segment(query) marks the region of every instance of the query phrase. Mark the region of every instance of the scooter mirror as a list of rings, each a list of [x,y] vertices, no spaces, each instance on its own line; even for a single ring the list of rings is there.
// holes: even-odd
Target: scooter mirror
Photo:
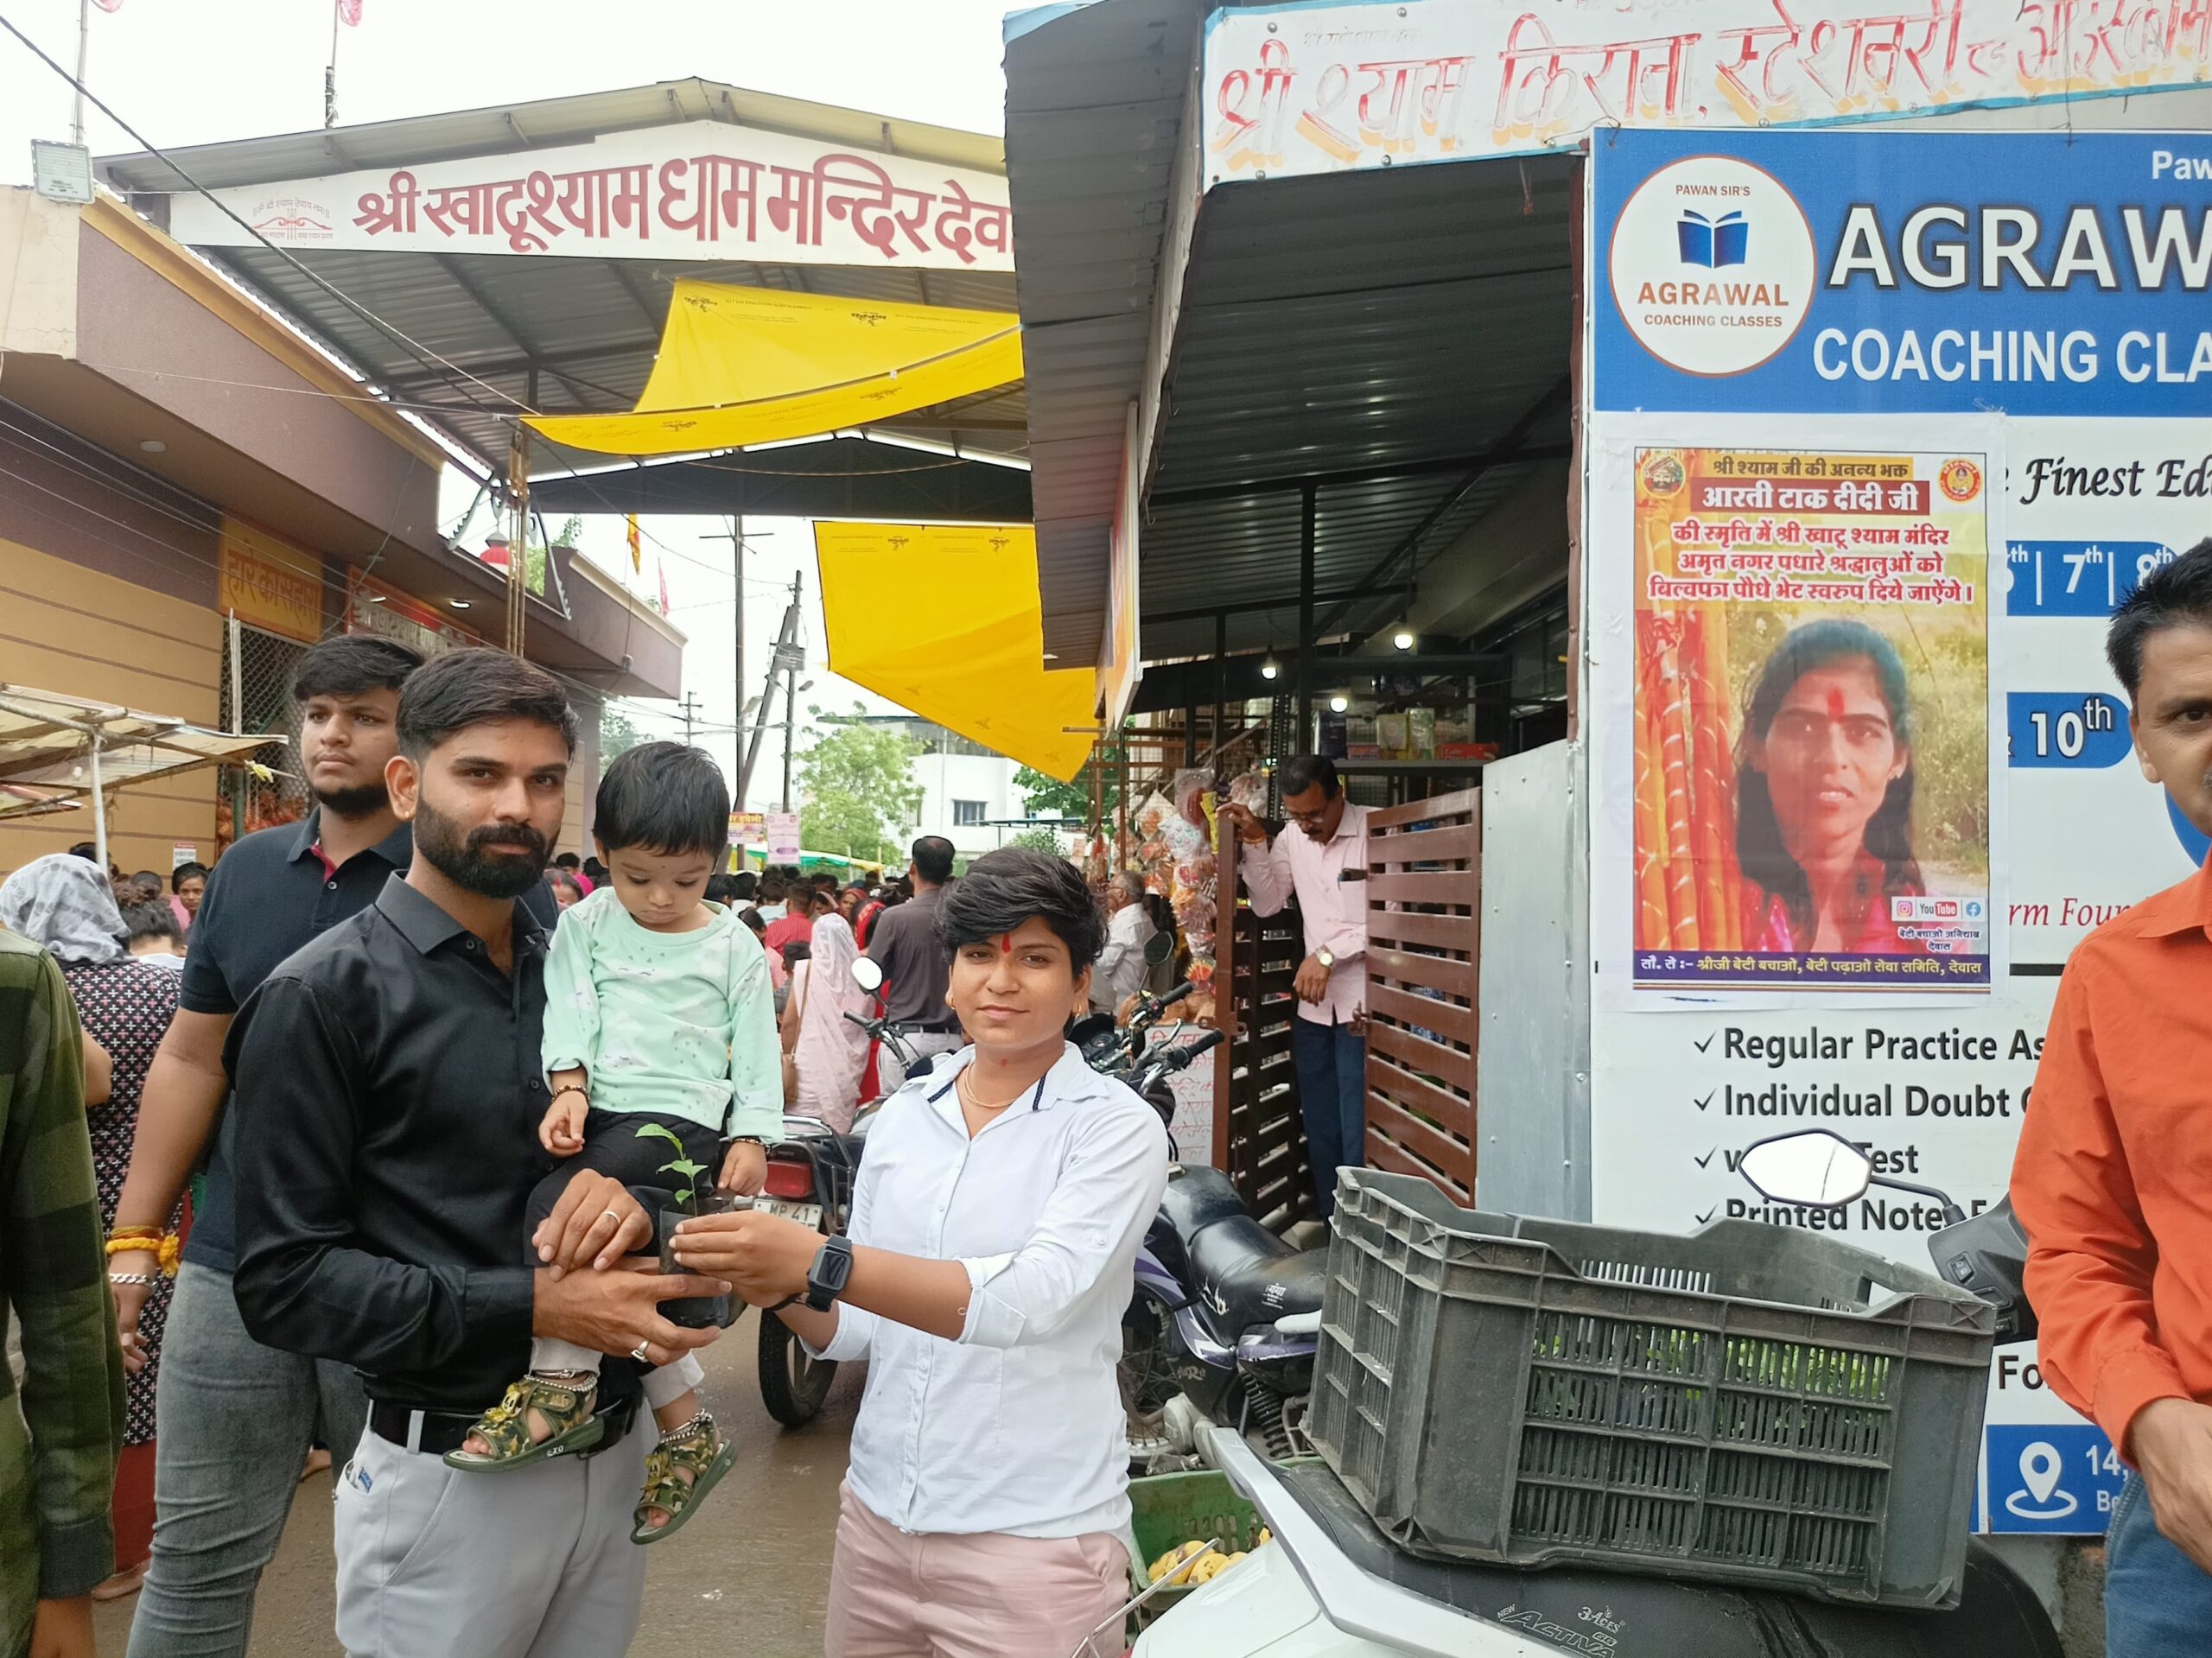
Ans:
[[[1175,948],[1174,938],[1168,933],[1156,931],[1144,945],[1143,956],[1147,964],[1156,966],[1164,963],[1173,957]]]
[[[1874,1172],[1871,1160],[1856,1146],[1829,1130],[1808,1130],[1760,1141],[1742,1153],[1738,1170],[1764,1196],[1776,1202],[1823,1207],[1840,1207],[1864,1195]]]
[[[884,982],[884,974],[879,963],[866,956],[862,956],[855,961],[850,970],[852,980],[861,990],[872,994],[879,990]]]

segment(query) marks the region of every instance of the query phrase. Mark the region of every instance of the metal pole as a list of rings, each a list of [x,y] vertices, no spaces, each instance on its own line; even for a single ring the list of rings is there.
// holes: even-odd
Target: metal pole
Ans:
[[[332,0],[332,35],[329,58],[326,67],[325,87],[325,130],[334,128],[337,122],[335,84],[335,67],[340,38],[340,10],[339,0]]]
[[[99,867],[104,877],[111,862],[108,848],[108,833],[101,771],[101,734],[96,729],[91,737],[90,755],[90,769],[94,814],[96,849]]]
[[[1317,541],[1317,488],[1309,483],[1301,491],[1301,529],[1300,582],[1300,641],[1295,683],[1298,729],[1293,753],[1309,753],[1313,746],[1312,720],[1315,642],[1315,585]]]
[[[242,640],[241,627],[234,610],[228,613],[227,640],[230,655],[230,697],[229,717],[231,734],[243,734],[242,697]]]
[[[742,514],[732,516],[733,585],[734,612],[734,649],[733,675],[734,696],[733,727],[741,727],[743,717],[743,688],[745,668],[745,610],[743,584],[744,525]]]
[[[795,702],[798,670],[795,649],[785,653],[786,711],[784,724],[782,809],[786,814],[791,810],[791,772],[795,719]],[[796,646],[796,621],[801,603],[802,573],[794,573],[791,612],[794,620],[792,645]]]
[[[798,608],[795,600],[787,607],[765,684],[763,695],[756,705],[754,724],[743,759],[738,785],[738,797],[741,802],[747,795],[771,711],[776,676],[781,665],[784,646],[795,639]]]
[[[83,90],[87,70],[89,23],[89,0],[79,0],[79,38],[73,109],[72,143],[81,146],[84,143],[84,126],[85,95]]]
[[[1216,612],[1215,643],[1214,706],[1211,733],[1211,757],[1218,774],[1226,730],[1226,667],[1228,611]]]

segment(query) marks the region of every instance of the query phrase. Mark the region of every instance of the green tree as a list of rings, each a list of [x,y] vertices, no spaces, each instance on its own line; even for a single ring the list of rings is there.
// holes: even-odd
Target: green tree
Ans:
[[[1006,845],[1010,848],[1020,848],[1057,856],[1065,856],[1065,844],[1061,832],[1050,827],[1036,826],[1019,830],[1007,838]]]
[[[1017,768],[1014,785],[1023,792],[1025,810],[1029,816],[1056,810],[1061,817],[1086,824],[1091,810],[1091,766],[1089,762],[1072,782],[1061,782],[1026,765]],[[1104,783],[1103,810],[1109,816],[1118,807],[1119,786],[1110,772]]]
[[[610,705],[602,705],[600,723],[600,753],[601,776],[618,756],[646,740],[646,734],[625,714]]]
[[[831,715],[837,723],[825,734],[816,734],[812,746],[797,757],[797,784],[801,797],[801,842],[809,851],[839,854],[850,858],[892,862],[904,855],[901,840],[921,803],[922,791],[911,781],[910,763],[919,746],[897,731],[855,717]],[[823,719],[821,708],[810,706],[810,717]],[[855,702],[854,716],[864,715],[865,709]]]

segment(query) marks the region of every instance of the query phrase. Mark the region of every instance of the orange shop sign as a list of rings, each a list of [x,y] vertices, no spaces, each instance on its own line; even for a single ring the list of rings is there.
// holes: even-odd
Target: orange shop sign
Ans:
[[[322,566],[319,558],[297,549],[242,520],[226,515],[222,521],[219,564],[218,609],[243,623],[303,642],[315,643],[322,634]]]

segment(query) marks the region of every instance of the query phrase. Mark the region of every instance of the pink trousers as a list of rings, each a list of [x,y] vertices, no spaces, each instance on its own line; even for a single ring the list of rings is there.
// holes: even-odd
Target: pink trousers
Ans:
[[[906,1534],[858,1502],[849,1488],[841,1489],[841,1512],[830,1588],[825,1639],[826,1658],[1069,1658],[1100,1623],[1110,1618],[1131,1594],[1129,1553],[1112,1534],[1098,1533],[1063,1539],[1036,1539],[1000,1534]],[[1121,1658],[1128,1642],[1117,1625],[1097,1636],[1096,1658]]]

